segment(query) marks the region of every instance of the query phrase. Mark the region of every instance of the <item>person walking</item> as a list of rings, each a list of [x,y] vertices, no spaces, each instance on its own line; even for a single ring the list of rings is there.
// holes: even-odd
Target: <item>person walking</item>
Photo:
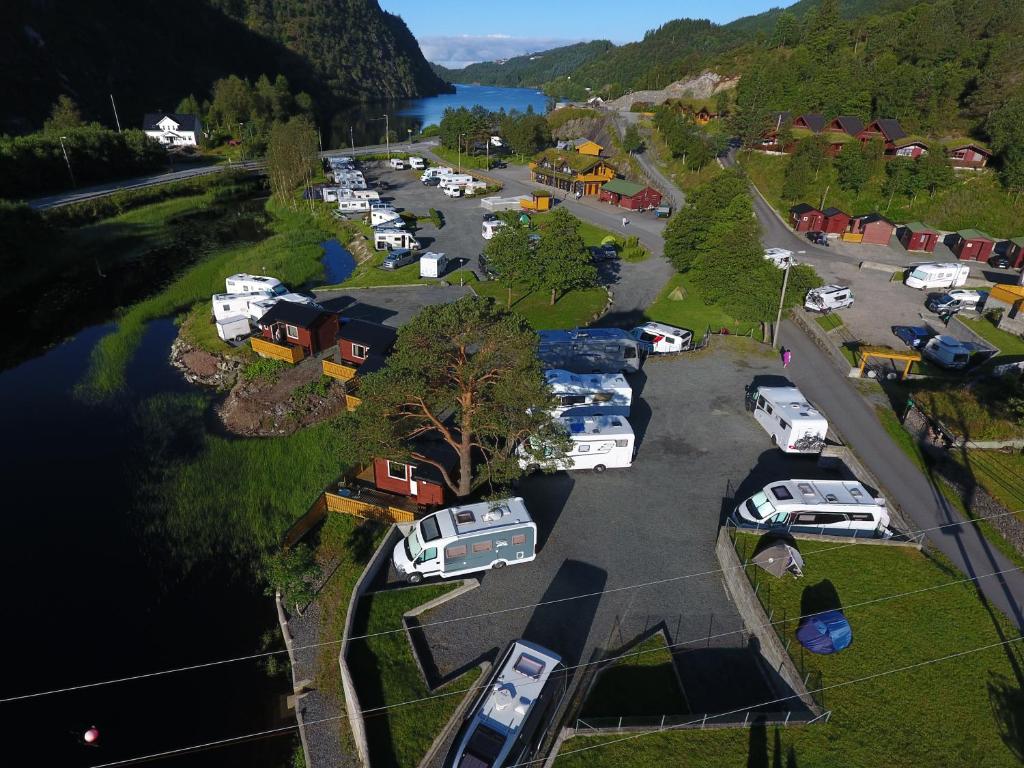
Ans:
[[[626,217],[622,217],[622,225],[623,229],[625,229],[629,222],[627,218]]]
[[[792,353],[790,349],[783,347],[781,351],[781,357],[784,368],[788,368],[792,358]]]

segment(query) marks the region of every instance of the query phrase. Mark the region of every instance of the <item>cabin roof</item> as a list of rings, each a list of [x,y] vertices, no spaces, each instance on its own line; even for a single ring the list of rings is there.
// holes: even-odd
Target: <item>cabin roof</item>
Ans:
[[[317,324],[322,318],[331,314],[317,305],[278,300],[270,310],[259,319],[259,325],[265,326],[280,322],[304,328],[310,328]]]
[[[167,116],[179,125],[178,130],[198,132],[201,131],[201,125],[197,116],[189,114],[166,112],[153,112],[144,114],[143,123],[143,130],[148,130],[153,131],[160,130],[158,123],[162,121]]]
[[[644,191],[647,187],[644,185],[617,178],[608,181],[602,187],[603,190],[628,197],[632,197]]]
[[[991,240],[992,238],[984,232],[977,229],[969,228],[958,231],[957,234],[961,239],[968,240],[974,240],[978,239]]]
[[[912,221],[904,225],[911,233],[936,233],[936,231],[919,221]]]
[[[343,323],[337,335],[340,339],[367,346],[377,351],[384,351],[392,346],[397,336],[397,331],[393,328],[381,324],[359,319],[352,319]]]

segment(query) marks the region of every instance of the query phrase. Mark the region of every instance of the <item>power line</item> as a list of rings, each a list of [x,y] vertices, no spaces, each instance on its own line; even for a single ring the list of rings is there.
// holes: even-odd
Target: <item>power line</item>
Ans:
[[[0,705],[19,701],[166,676],[247,661],[252,661],[288,653],[287,648],[233,657],[104,680],[0,698]],[[423,629],[514,612],[636,589],[662,585],[697,577],[714,575],[746,566],[742,565],[729,568],[719,568],[640,583],[512,607],[420,624],[418,628]],[[914,536],[932,531],[973,524],[983,520],[988,520],[1015,514],[1010,511],[987,516],[950,522],[909,532],[907,536]],[[404,627],[349,637],[349,641],[369,639],[406,631]],[[292,652],[342,644],[342,639],[338,639],[292,647]],[[816,550],[806,556],[821,554],[847,548],[860,542],[853,537],[850,542]]]

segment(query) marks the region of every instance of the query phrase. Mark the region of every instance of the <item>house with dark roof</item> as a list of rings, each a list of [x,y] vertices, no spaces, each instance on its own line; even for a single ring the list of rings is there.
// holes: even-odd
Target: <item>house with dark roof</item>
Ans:
[[[146,113],[143,120],[143,130],[148,137],[166,146],[197,146],[198,141],[202,134],[202,125],[197,116],[188,114],[170,113],[157,113]]]
[[[958,231],[955,235],[951,249],[958,259],[965,260],[985,261],[991,255],[995,242],[992,238],[982,231],[975,229],[965,229]]]
[[[800,203],[790,208],[790,222],[794,229],[801,232],[812,231],[821,231],[824,221],[824,213],[810,205],[806,203]]]
[[[616,176],[615,168],[604,158],[556,148],[550,148],[541,152],[528,164],[534,182],[555,187],[571,194],[578,192],[584,195],[598,195],[602,185]]]
[[[846,144],[855,141],[857,136],[864,130],[863,120],[855,116],[843,115],[836,117],[829,121],[821,133],[829,143],[828,155],[837,156]]]
[[[877,118],[871,122],[858,133],[855,137],[864,144],[876,139],[881,140],[884,144],[886,153],[894,153],[896,148],[896,142],[908,137],[906,133],[899,124],[898,120],[890,118]]]
[[[821,230],[827,233],[840,234],[846,231],[851,217],[840,209],[833,207],[829,207],[822,210],[823,220]]]
[[[896,156],[914,159],[919,157],[928,153],[929,149],[928,145],[924,140],[913,137],[905,137],[894,142],[894,148],[889,154]]]
[[[821,132],[825,128],[826,120],[823,115],[815,113],[807,113],[797,116],[793,121],[793,128],[800,129],[804,129],[816,134]]]
[[[396,329],[381,324],[359,319],[352,319],[343,323],[337,333],[338,347],[338,356],[342,362],[355,367],[357,375],[364,375],[382,367],[395,342],[397,335]]]
[[[631,210],[646,210],[658,207],[661,203],[662,197],[661,193],[651,187],[620,179],[612,179],[602,186],[599,195],[599,200]]]
[[[786,151],[786,149],[778,145],[778,136],[783,127],[791,126],[792,120],[792,116],[790,112],[786,111],[778,111],[770,114],[766,122],[766,127],[761,136],[761,149],[773,151]]]
[[[914,221],[906,224],[902,227],[898,236],[906,250],[911,251],[933,252],[939,239],[939,233],[920,222]]]
[[[895,230],[895,224],[879,213],[876,212],[851,218],[847,231],[843,236],[843,240],[851,242],[858,242],[867,244],[888,245]]]
[[[262,337],[279,345],[301,348],[306,355],[315,355],[333,346],[338,332],[338,316],[334,313],[327,311],[315,304],[303,304],[289,301],[279,300],[257,321]]]

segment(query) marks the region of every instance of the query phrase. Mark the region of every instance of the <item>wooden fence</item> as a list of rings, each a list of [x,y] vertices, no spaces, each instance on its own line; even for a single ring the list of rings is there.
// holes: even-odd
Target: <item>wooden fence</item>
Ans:
[[[297,543],[313,528],[325,518],[328,510],[325,496],[322,492],[317,498],[306,513],[295,522],[286,532],[283,538],[283,548],[287,550]]]
[[[361,498],[345,496],[330,492],[324,492],[326,511],[343,513],[383,522],[400,523],[409,523],[415,521],[416,517],[415,513],[409,510],[389,505],[385,497],[367,493]]]
[[[262,357],[281,360],[288,363],[293,364],[300,362],[305,356],[304,351],[299,347],[288,346],[275,343],[259,337],[252,337],[251,342],[252,350]]]
[[[356,368],[324,359],[322,363],[323,374],[343,382],[352,380],[356,375]]]

